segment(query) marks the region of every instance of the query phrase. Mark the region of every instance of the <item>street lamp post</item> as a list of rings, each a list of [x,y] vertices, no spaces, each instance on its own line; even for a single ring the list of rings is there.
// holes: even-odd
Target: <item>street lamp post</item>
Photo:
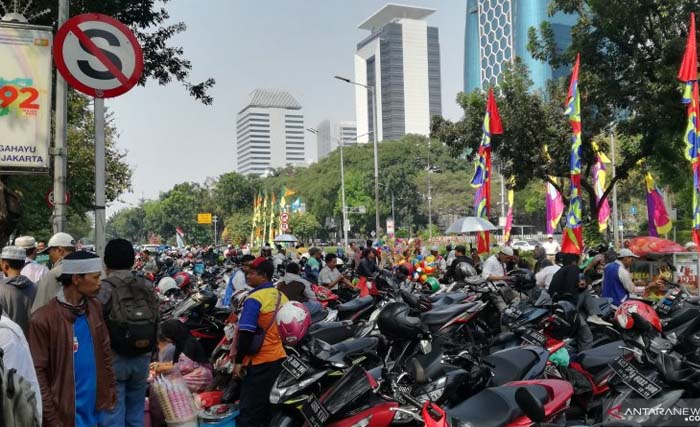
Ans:
[[[380,229],[379,180],[378,165],[378,133],[377,110],[375,88],[374,86],[362,84],[340,76],[333,76],[337,79],[347,83],[366,88],[370,93],[372,101],[373,119],[373,128],[371,131],[373,135],[374,153],[374,180],[375,202],[375,231],[379,237]]]
[[[429,138],[428,143],[429,150],[428,153],[428,199],[429,221],[429,236],[428,243],[430,243],[432,239],[432,205],[431,182],[431,176],[432,170],[430,162],[431,141]]]

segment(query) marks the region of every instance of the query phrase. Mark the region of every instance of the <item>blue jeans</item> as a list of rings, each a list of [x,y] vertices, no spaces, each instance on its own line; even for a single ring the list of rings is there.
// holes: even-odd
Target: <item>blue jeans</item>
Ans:
[[[322,310],[322,306],[321,302],[309,300],[311,301],[304,302],[304,304],[307,308],[309,310],[310,314],[313,314]]]
[[[100,427],[144,427],[144,401],[145,401],[150,360],[150,354],[136,357],[125,357],[113,353],[113,367],[117,384],[117,402],[115,408],[111,411],[104,411]]]

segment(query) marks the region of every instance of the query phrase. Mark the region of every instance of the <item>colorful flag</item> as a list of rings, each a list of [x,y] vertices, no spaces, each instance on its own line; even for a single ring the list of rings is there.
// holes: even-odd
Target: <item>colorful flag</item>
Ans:
[[[665,206],[662,195],[657,187],[651,174],[647,172],[645,179],[647,191],[648,236],[658,237],[659,234],[667,234],[672,228],[672,223]]]
[[[562,252],[567,253],[581,254],[583,248],[582,233],[582,209],[581,186],[581,133],[582,129],[580,103],[580,95],[578,89],[578,79],[580,63],[580,54],[577,54],[576,61],[573,70],[566,102],[565,114],[569,115],[569,121],[572,128],[572,139],[570,159],[570,191],[569,206],[566,218],[566,223],[562,241]]]
[[[274,240],[275,234],[274,222],[275,224],[275,214],[276,198],[274,194],[272,194],[271,199],[270,211],[269,222],[270,220],[269,227],[269,241],[271,244]]]
[[[484,119],[482,140],[479,147],[478,158],[475,165],[475,172],[470,184],[477,189],[474,200],[474,215],[488,220],[488,216],[490,208],[491,161],[491,136],[497,134],[503,134],[503,129],[500,117],[493,93],[493,89],[490,89],[488,94],[487,107]],[[479,254],[489,253],[489,232],[479,232],[477,235],[477,249]]]
[[[514,195],[514,190],[512,189],[514,182],[514,177],[509,178],[509,188],[507,191],[507,197],[508,209],[506,217],[506,221],[504,231],[504,235],[503,239],[504,245],[510,245],[511,232],[512,228],[513,217]]]
[[[605,189],[607,174],[605,165],[611,163],[605,153],[600,150],[595,142],[592,145],[596,157],[596,161],[592,169],[592,174],[594,186],[594,190],[596,197],[596,204],[600,205],[598,212],[598,226],[601,233],[607,230],[607,225],[611,212],[607,197],[601,202]]]
[[[699,138],[698,119],[699,114],[698,107],[700,100],[698,93],[697,70],[697,50],[695,20],[695,14],[691,13],[688,36],[684,55],[677,79],[685,83],[682,102],[688,104],[687,111],[688,118],[685,139],[686,143],[685,156],[692,163],[693,183],[693,199],[692,232],[693,239],[700,252],[700,159],[698,153]]]
[[[296,212],[300,211],[301,207],[301,199],[299,198],[297,198],[292,204],[291,206],[292,212]]]
[[[546,221],[547,219],[546,230],[546,234],[553,234],[557,228],[563,213],[565,206],[561,195],[554,185],[550,182],[546,182]],[[556,178],[550,176],[550,179],[556,181]]]

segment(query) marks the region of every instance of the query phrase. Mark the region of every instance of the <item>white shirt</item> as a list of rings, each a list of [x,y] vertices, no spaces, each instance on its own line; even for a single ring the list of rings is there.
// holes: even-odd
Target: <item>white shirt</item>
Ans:
[[[482,276],[486,281],[489,276],[505,276],[506,274],[504,266],[498,258],[496,254],[489,257],[482,265]]]
[[[544,248],[547,255],[556,255],[556,253],[560,252],[561,248],[559,243],[557,241],[553,240],[552,241],[552,242],[547,241],[542,244],[543,248]]]
[[[620,260],[614,261],[620,265],[618,272],[618,276],[622,284],[626,290],[630,293],[635,293],[635,286],[630,273],[623,264]]]
[[[20,327],[8,317],[3,314],[0,318],[0,347],[4,351],[3,361],[6,371],[13,368],[17,370],[17,373],[25,379],[30,385],[36,396],[38,417],[41,424],[42,408],[41,392],[27,341]]]
[[[232,278],[232,284],[234,292],[250,289],[250,288],[247,284],[246,278],[244,273],[240,268],[234,272],[233,280]]]
[[[536,284],[540,287],[548,289],[551,282],[553,275],[562,267],[558,265],[551,265],[544,268],[538,272],[535,276],[536,280]]]
[[[45,274],[49,273],[49,269],[45,266],[36,262],[37,261],[27,258],[26,263],[22,270],[20,274],[30,279],[33,283],[37,284]]]

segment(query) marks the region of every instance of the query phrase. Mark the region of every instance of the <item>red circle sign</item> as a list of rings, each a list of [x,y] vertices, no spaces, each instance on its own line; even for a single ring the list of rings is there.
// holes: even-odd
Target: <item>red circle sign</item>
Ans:
[[[49,207],[53,208],[55,207],[55,203],[54,192],[53,190],[49,190],[45,195],[45,199]],[[68,192],[65,192],[65,205],[69,205],[70,201],[70,196]]]
[[[143,69],[143,53],[137,39],[128,27],[110,16],[93,13],[76,16],[70,19],[57,31],[53,47],[55,65],[60,73],[72,87],[88,95],[98,98],[109,98],[118,96],[130,90],[140,79]]]

